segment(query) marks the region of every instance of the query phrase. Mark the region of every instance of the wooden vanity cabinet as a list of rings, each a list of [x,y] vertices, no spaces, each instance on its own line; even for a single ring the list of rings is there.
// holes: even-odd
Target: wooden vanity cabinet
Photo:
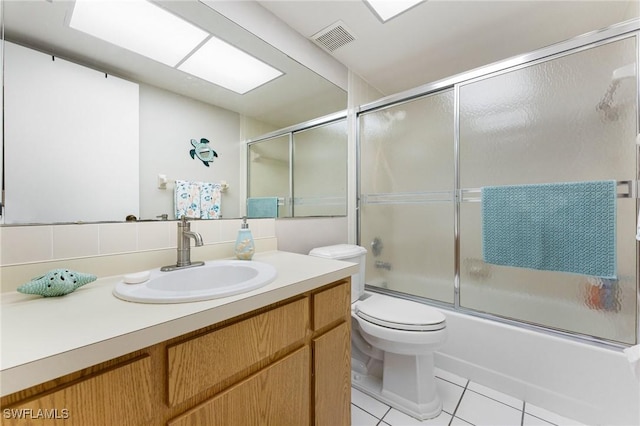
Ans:
[[[346,279],[322,287],[318,289],[188,334],[4,397],[1,401],[2,410],[1,425],[9,425],[152,426],[161,425],[178,426],[307,425],[330,426],[350,425],[350,280]]]

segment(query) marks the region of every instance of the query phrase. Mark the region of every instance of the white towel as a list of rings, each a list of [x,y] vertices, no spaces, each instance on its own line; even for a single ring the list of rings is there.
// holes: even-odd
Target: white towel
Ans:
[[[179,180],[176,180],[175,189],[175,210],[176,219],[179,219],[185,216],[193,218],[201,218],[201,186],[199,182],[195,182]]]

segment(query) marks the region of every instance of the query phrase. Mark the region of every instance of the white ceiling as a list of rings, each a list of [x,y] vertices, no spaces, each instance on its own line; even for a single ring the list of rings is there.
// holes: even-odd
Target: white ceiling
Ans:
[[[429,0],[384,23],[378,20],[362,0],[260,0],[259,3],[305,37],[310,37],[340,19],[356,40],[333,51],[333,56],[385,95],[396,93],[520,54],[528,52],[633,18],[638,19],[638,0],[572,0],[568,1],[548,0],[487,1],[481,0]]]
[[[390,95],[525,52],[639,16],[639,0],[497,0],[430,0],[383,24],[361,0],[154,0],[161,6],[284,71],[286,75],[243,96],[190,77],[183,73],[70,29],[66,23],[74,2],[70,0],[1,0],[4,7],[4,28],[6,39],[122,77],[160,87],[252,117],[277,127],[284,127],[343,109],[346,105],[346,95],[340,88],[307,69],[306,64],[328,79],[333,79],[299,53],[317,53],[308,38],[339,20],[355,35],[356,40],[335,50],[331,56],[359,75],[384,95]],[[283,48],[295,41],[296,31],[304,42],[295,52]],[[205,4],[212,3],[224,11],[219,13]],[[275,32],[281,26],[292,32]]]

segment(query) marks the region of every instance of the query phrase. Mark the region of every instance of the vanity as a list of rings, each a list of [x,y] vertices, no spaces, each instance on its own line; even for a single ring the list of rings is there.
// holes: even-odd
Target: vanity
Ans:
[[[146,304],[126,302],[110,294],[122,277],[103,278],[64,297],[43,299],[10,294],[2,299],[2,367],[0,371],[2,425],[58,424],[73,425],[203,425],[350,425],[350,276],[358,271],[355,264],[283,252],[273,251],[257,254],[253,259],[273,265],[278,271],[277,279],[264,287],[242,294],[214,300],[175,304]]]

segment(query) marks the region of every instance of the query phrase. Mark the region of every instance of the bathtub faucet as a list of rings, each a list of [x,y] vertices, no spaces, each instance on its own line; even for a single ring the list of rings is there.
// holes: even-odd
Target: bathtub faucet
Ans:
[[[378,260],[379,261],[375,261],[375,265],[374,263],[376,269],[383,269],[389,271],[390,271],[392,267],[391,263]]]

